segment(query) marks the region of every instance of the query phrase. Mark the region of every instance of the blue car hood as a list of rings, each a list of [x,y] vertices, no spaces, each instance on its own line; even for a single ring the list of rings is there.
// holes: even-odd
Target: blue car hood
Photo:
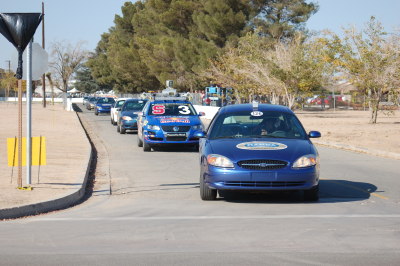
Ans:
[[[312,154],[316,152],[312,144],[309,140],[272,138],[256,138],[258,139],[251,138],[247,139],[227,139],[207,140],[209,147],[207,151],[208,154],[212,153],[222,155],[235,162],[242,160],[259,159],[275,159],[293,162],[300,157],[306,154]]]
[[[180,126],[185,126],[183,125],[190,126],[202,124],[198,116],[149,116],[148,119],[149,124],[156,125]]]

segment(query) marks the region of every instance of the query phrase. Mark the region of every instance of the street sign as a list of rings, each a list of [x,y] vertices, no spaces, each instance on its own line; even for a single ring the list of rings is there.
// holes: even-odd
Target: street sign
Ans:
[[[32,80],[40,80],[42,76],[48,69],[48,53],[37,43],[33,43],[32,46]],[[16,52],[12,54],[11,61],[11,69],[17,69],[18,63],[18,56],[17,52]],[[23,80],[27,80],[27,71],[24,71],[23,74],[22,78]],[[26,48],[23,54],[23,58],[27,58],[27,50]]]

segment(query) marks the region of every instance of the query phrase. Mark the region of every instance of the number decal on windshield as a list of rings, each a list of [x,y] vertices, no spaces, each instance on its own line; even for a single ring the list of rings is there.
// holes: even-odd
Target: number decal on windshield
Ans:
[[[153,105],[152,108],[152,112],[154,115],[163,114],[165,113],[165,106],[161,105]]]
[[[187,115],[191,113],[191,112],[188,106],[182,105],[178,107],[180,109],[179,112],[181,114]]]

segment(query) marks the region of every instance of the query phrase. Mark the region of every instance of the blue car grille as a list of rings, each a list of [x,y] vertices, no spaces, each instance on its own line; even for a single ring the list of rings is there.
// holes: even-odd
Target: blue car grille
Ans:
[[[190,126],[162,126],[162,130],[165,132],[188,132],[190,130]],[[176,128],[179,130],[174,130],[174,128]]]
[[[240,161],[239,160],[238,165],[243,168],[253,170],[272,170],[279,169],[283,168],[287,166],[287,162],[279,160],[271,160],[259,159],[257,160],[246,160]]]
[[[241,187],[245,188],[246,187],[279,187],[283,188],[292,187],[303,186],[307,182],[299,181],[282,182],[280,181],[226,181],[222,182],[224,186]]]

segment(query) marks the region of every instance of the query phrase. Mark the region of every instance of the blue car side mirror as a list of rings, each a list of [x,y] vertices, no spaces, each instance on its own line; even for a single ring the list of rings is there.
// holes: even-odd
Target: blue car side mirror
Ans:
[[[204,132],[195,132],[194,135],[194,137],[201,138],[205,138],[206,137],[206,133]]]
[[[321,133],[318,131],[310,131],[308,135],[310,139],[311,138],[319,138],[321,137]]]
[[[205,112],[199,112],[199,116],[205,116]]]

